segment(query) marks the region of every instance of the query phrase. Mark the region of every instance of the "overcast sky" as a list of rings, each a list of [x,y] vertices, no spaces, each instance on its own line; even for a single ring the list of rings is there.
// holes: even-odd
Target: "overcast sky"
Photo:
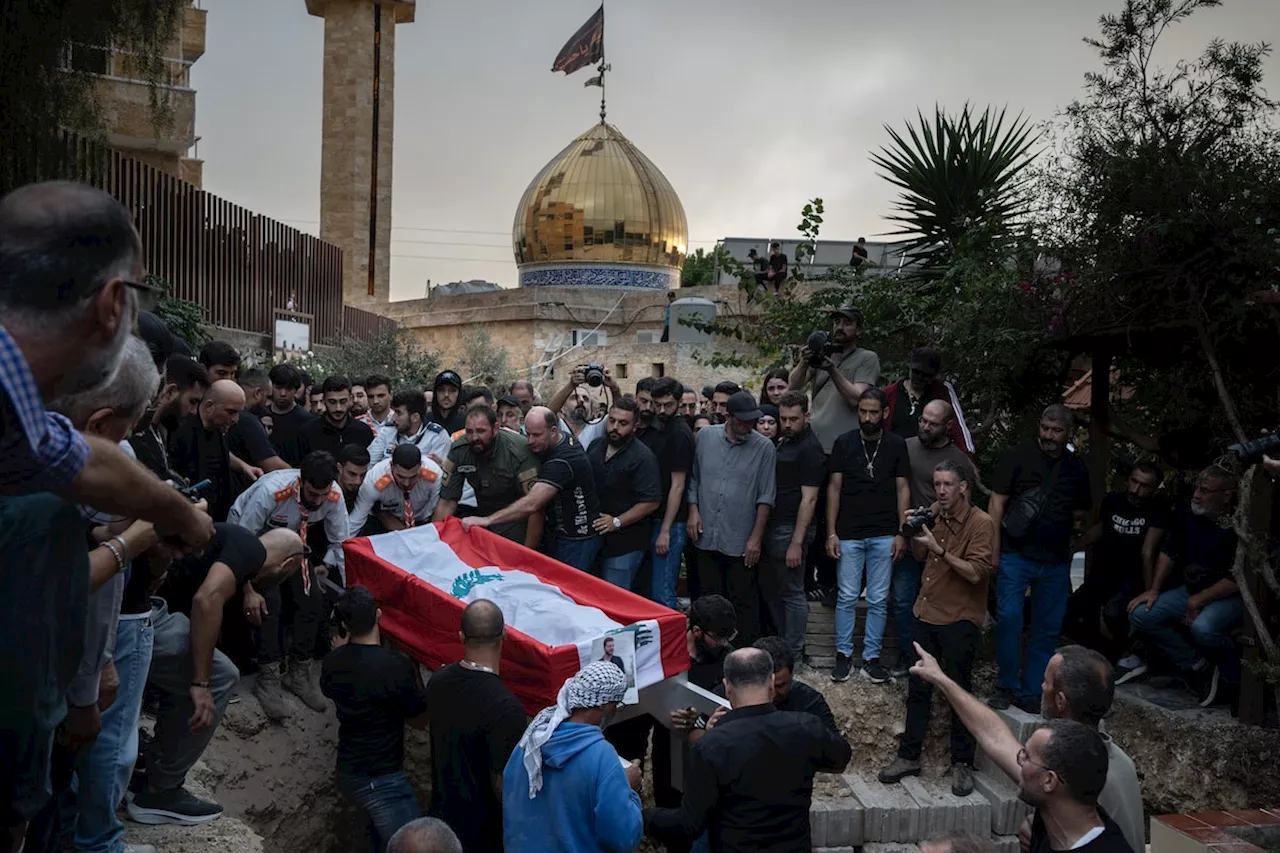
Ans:
[[[800,207],[814,195],[825,198],[827,240],[881,234],[894,192],[869,163],[868,152],[885,143],[884,123],[899,127],[918,109],[994,103],[1042,122],[1080,93],[1083,73],[1098,67],[1096,55],[1080,38],[1096,34],[1098,15],[1120,9],[1122,0],[899,0],[895,5],[849,0],[606,0],[606,53],[614,69],[609,78],[609,119],[663,170],[685,204],[693,250],[727,236],[794,236]],[[418,3],[417,22],[397,28],[396,121],[391,294],[394,300],[422,297],[426,284],[478,278],[515,285],[509,233],[519,197],[539,168],[597,119],[599,89],[584,89],[585,69],[570,77],[548,72],[561,45],[598,7],[596,0],[430,0]],[[307,15],[303,0],[200,0],[209,11],[206,55],[192,69],[205,188],[234,202],[314,233],[318,230],[323,21]],[[1166,36],[1164,59],[1196,55],[1210,39],[1249,40],[1280,34],[1280,0],[1226,0],[1223,8],[1204,10]],[[1267,69],[1273,95],[1280,63],[1272,56]]]

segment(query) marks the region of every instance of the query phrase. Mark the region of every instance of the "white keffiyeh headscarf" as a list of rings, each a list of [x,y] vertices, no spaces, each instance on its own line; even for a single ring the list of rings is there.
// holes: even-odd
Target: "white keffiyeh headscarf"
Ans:
[[[593,708],[620,702],[626,691],[626,677],[614,663],[598,661],[590,664],[564,683],[558,694],[556,705],[542,710],[529,725],[519,744],[524,751],[523,762],[529,777],[529,798],[534,798],[542,786],[542,748],[551,738],[556,728],[576,710]]]

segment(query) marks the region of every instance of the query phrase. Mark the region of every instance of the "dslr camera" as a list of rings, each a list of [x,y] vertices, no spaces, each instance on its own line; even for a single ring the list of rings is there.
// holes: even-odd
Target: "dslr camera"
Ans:
[[[600,364],[595,362],[592,362],[580,367],[586,383],[592,387],[598,388],[604,384],[605,380],[604,370]]]
[[[1233,444],[1228,447],[1228,451],[1235,455],[1241,464],[1246,466],[1261,463],[1263,455],[1275,458],[1280,451],[1280,426],[1275,431],[1248,442]]]
[[[814,368],[820,368],[827,357],[840,352],[840,346],[834,343],[826,331],[819,330],[812,333],[807,340],[806,346],[809,351],[808,364]]]
[[[932,527],[935,520],[935,514],[926,506],[910,511],[901,528],[901,535],[908,539],[917,535],[926,527]]]

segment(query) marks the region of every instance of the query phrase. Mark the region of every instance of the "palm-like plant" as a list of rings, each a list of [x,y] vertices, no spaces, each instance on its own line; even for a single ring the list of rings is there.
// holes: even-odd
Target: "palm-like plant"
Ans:
[[[1007,248],[1015,232],[1031,212],[1029,167],[1037,156],[1033,149],[1040,136],[1020,113],[1006,128],[1005,110],[995,111],[991,106],[978,116],[967,103],[958,116],[947,115],[939,106],[931,123],[918,111],[918,124],[908,123],[905,136],[886,124],[892,142],[871,155],[872,162],[882,170],[885,178],[902,190],[888,219],[901,227],[891,235],[907,238],[905,251],[913,273],[931,278],[943,274],[959,254],[999,251]]]

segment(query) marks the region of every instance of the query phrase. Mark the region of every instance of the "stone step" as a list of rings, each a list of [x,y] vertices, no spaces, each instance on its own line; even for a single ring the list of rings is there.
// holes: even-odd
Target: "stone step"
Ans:
[[[1031,813],[1031,808],[1019,799],[1017,789],[1009,778],[997,770],[995,774],[983,771],[974,774],[975,793],[980,794],[991,804],[991,830],[994,834],[1004,836],[1015,835],[1027,815]]]
[[[863,845],[861,848],[862,853],[918,853],[918,846],[914,843],[886,842],[874,842]]]
[[[828,645],[834,648],[836,640],[836,635],[832,632],[808,632],[805,637],[805,645],[807,650],[810,646],[821,645]]]
[[[1008,836],[1000,835],[996,835],[991,838],[995,853],[1020,853],[1021,849],[1019,838],[1015,835]]]
[[[966,797],[958,797],[950,791],[950,777],[939,778],[905,777],[900,784],[920,807],[921,839],[952,831],[961,831],[985,835],[991,829],[991,805],[983,796],[973,793]]]
[[[901,842],[918,841],[921,836],[921,809],[911,796],[899,785],[885,785],[872,777],[868,778],[859,773],[852,773],[842,776],[863,808],[863,837],[865,842]]]
[[[1044,720],[1039,714],[1030,714],[1014,706],[1010,706],[1008,709],[995,711],[1006,724],[1021,743],[1025,743],[1034,731],[1043,724]]]
[[[835,658],[834,653],[830,655],[811,655],[808,664],[811,668],[818,670],[830,670],[834,668],[835,662]]]
[[[863,819],[864,811],[861,805],[855,798],[849,798],[818,800],[813,802],[810,811],[811,843],[816,846],[838,847],[859,846],[863,840]]]

